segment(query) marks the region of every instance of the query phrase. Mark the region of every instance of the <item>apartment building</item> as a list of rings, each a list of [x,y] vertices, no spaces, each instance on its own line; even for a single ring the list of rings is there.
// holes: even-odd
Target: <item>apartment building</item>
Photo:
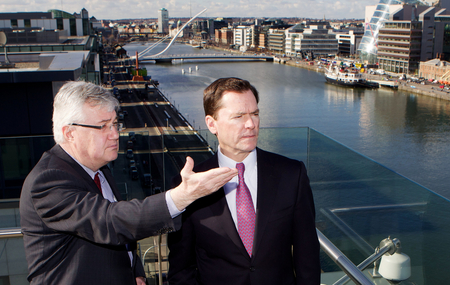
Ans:
[[[291,56],[297,56],[298,54],[301,50],[301,43],[300,39],[302,35],[304,29],[302,24],[297,24],[285,30],[285,51],[286,55]]]
[[[233,29],[233,44],[236,46],[250,47],[254,47],[256,46],[255,35],[255,27],[256,26],[253,25],[249,26],[237,26],[237,27]]]
[[[225,27],[224,28],[218,29],[215,30],[215,42],[228,45],[233,44],[233,30]]]
[[[270,28],[267,34],[267,41],[268,49],[269,49],[276,53],[283,54],[285,53],[285,40],[286,36],[285,34],[285,30],[271,29]]]

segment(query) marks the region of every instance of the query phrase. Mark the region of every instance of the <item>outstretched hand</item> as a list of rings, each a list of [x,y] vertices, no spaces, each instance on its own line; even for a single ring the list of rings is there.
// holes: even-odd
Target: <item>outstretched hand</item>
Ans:
[[[193,172],[194,162],[191,157],[186,157],[186,163],[180,173],[182,180],[180,185],[171,190],[171,197],[176,206],[180,211],[186,208],[190,204],[199,198],[210,194],[218,190],[235,176],[237,175],[237,169],[233,168],[224,167],[212,169],[205,172],[199,172],[197,173]]]

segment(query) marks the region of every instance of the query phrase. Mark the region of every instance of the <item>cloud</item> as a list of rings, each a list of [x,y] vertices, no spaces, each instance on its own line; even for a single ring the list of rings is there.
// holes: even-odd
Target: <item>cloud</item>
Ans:
[[[169,12],[169,17],[187,17],[192,16],[204,9],[209,9],[201,16],[206,17],[294,17],[323,18],[324,14],[328,18],[364,18],[365,6],[378,4],[379,0],[316,0],[282,0],[278,1],[268,0],[189,0],[152,0],[148,1],[130,0],[117,0],[113,1],[95,0],[73,0],[69,1],[59,0],[26,0],[22,1],[0,0],[0,10],[4,12],[24,12],[39,11],[44,12],[50,9],[59,9],[71,13],[80,12],[82,8],[86,8],[90,16],[94,16],[98,19],[152,18],[158,18],[158,10],[165,7]]]

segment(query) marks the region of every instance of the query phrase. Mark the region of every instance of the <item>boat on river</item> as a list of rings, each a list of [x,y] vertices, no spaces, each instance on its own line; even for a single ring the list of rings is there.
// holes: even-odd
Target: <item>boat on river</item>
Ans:
[[[332,84],[349,87],[366,88],[378,88],[379,84],[375,82],[370,82],[366,80],[363,76],[363,74],[359,72],[359,70],[352,68],[342,68],[335,66],[330,65],[330,67],[326,70],[325,74],[325,78],[327,82]]]

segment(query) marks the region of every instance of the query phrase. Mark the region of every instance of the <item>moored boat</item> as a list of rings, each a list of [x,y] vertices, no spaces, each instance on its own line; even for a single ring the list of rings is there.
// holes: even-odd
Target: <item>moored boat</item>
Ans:
[[[325,78],[327,82],[332,84],[349,87],[370,88],[378,88],[380,84],[373,82],[368,82],[358,70],[353,68],[338,68],[340,67],[330,65],[330,67],[326,70],[325,74]]]

